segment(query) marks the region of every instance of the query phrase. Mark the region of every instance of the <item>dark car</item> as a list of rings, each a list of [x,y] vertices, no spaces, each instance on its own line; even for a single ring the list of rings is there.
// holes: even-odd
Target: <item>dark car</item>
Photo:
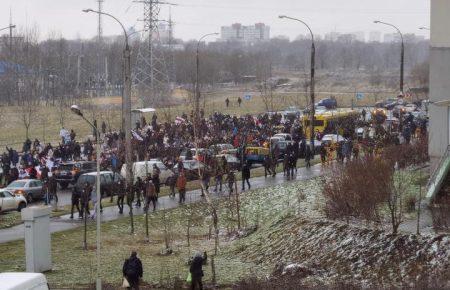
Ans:
[[[337,107],[337,102],[335,98],[327,98],[320,100],[317,104],[317,106],[325,107],[327,109],[336,109]]]
[[[190,181],[199,179],[199,168],[202,173],[205,169],[208,170],[210,168],[203,163],[199,161],[195,160],[184,160],[183,162],[183,166],[187,180]],[[178,171],[178,164],[176,164],[173,169],[173,170],[176,174]]]
[[[62,189],[67,188],[69,184],[75,184],[80,176],[83,174],[92,172],[96,171],[96,162],[88,161],[72,161],[70,162],[66,162],[59,164],[55,173],[56,179]]]
[[[124,182],[123,177],[119,173],[115,173],[111,171],[101,171],[100,174],[100,190],[102,197],[105,197],[114,195],[117,193],[118,185],[118,181]],[[80,175],[78,179],[73,188],[73,191],[79,194],[81,194],[84,187],[87,181],[91,186],[94,186],[96,182],[96,172],[93,172]]]

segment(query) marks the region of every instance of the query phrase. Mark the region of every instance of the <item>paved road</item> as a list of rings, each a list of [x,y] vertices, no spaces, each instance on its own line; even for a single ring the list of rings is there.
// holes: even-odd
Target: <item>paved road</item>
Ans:
[[[50,224],[50,229],[52,233],[80,227],[84,224],[82,221],[78,219],[78,214],[75,214],[75,219],[70,219],[70,215],[66,215],[59,217],[52,218]],[[275,177],[257,177],[250,180],[253,189],[264,188],[288,182],[286,178],[280,173]],[[20,240],[24,238],[24,225],[22,224],[17,226],[6,229],[0,230],[0,243],[4,243],[17,240]],[[297,174],[294,180],[307,180],[321,175],[322,173],[321,165],[319,164],[308,169],[304,168],[298,168]],[[102,221],[112,221],[128,215],[128,207],[125,205],[125,214],[119,214],[117,206],[104,208],[102,215]],[[178,196],[174,199],[167,196],[159,198],[157,206],[157,210],[174,208],[178,206]],[[187,193],[186,196],[186,202],[189,203],[195,202],[201,200],[201,190],[195,190]],[[135,215],[140,215],[144,213],[142,208],[137,208],[133,210]],[[70,197],[70,192],[65,191],[61,194],[61,198]],[[222,193],[215,194],[211,192],[215,197],[227,194],[225,187]]]

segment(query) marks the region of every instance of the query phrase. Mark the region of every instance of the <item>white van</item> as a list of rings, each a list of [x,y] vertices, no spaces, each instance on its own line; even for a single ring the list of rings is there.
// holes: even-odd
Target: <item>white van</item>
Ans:
[[[43,274],[39,273],[10,272],[0,273],[0,289],[3,290],[49,290],[46,278]]]
[[[133,165],[133,171],[134,179],[135,181],[137,177],[141,177],[142,181],[146,179],[146,173],[150,174],[150,176],[153,172],[153,165],[154,167],[155,163],[160,170],[160,182],[163,184],[167,184],[168,178],[174,175],[173,171],[172,171],[165,166],[160,160],[154,159],[152,159],[147,161],[135,162]],[[121,171],[121,174],[124,178],[126,175],[126,164],[123,164]]]

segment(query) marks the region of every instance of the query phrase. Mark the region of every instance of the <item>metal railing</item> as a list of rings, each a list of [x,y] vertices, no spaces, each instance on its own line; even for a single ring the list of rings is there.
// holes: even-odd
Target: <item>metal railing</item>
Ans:
[[[433,171],[427,184],[428,191],[427,194],[426,199],[431,200],[436,192],[436,186],[438,186],[437,182],[436,182],[438,177],[445,174],[445,168],[443,168],[446,162],[449,162],[450,158],[450,145],[448,145],[446,150],[443,155],[440,159],[438,164],[436,167]]]

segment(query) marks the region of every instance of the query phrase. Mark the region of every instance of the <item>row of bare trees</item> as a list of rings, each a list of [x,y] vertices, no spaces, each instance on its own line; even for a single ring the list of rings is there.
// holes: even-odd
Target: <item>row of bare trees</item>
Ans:
[[[0,102],[10,104],[15,102],[22,86],[36,86],[38,96],[30,96],[54,105],[58,100],[70,98],[84,94],[95,95],[99,90],[101,94],[120,94],[122,82],[122,64],[121,55],[123,47],[122,37],[111,38],[100,43],[96,40],[67,40],[53,32],[48,39],[42,41],[37,28],[17,30],[11,42],[8,36],[0,37],[0,62],[4,70],[0,75]],[[260,83],[272,77],[272,69],[282,69],[304,73],[309,67],[309,48],[310,44],[308,40],[289,41],[282,39],[273,39],[269,41],[248,45],[235,42],[218,42],[205,45],[201,48],[201,62],[200,79],[203,84],[214,84],[220,82],[240,82],[243,76],[254,76]],[[398,71],[398,43],[366,43],[355,41],[317,41],[317,69],[332,72],[343,71],[357,71],[361,70],[377,73],[388,71]],[[195,57],[196,41],[186,42],[183,50],[172,50],[167,47],[162,47],[166,56],[174,60],[170,62],[171,81],[181,84],[193,84],[195,80]],[[427,67],[429,45],[427,41],[406,43],[406,68],[412,71],[412,76],[420,83],[428,82],[424,78]],[[137,52],[140,44],[139,39],[132,43],[132,62],[136,63]]]

